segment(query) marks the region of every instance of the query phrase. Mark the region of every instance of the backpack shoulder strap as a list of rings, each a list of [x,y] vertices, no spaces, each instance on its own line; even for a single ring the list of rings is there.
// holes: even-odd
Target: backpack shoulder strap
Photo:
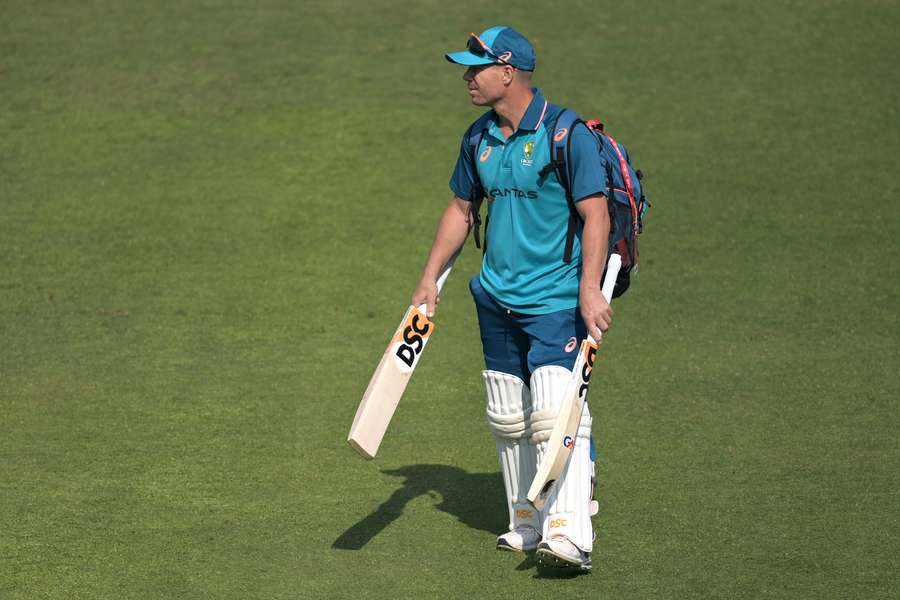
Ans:
[[[572,161],[570,160],[572,132],[577,125],[584,123],[574,111],[562,107],[557,114],[553,127],[548,129],[550,154],[551,159],[549,163],[543,167],[539,173],[540,178],[546,176],[549,172],[554,171],[565,192],[566,199],[570,210],[563,258],[565,263],[571,262],[574,242],[579,216],[573,199],[571,186],[572,178]]]
[[[475,243],[477,248],[481,248],[486,252],[486,238],[482,248],[480,209],[484,199],[485,193],[478,174],[476,157],[478,149],[492,119],[492,111],[488,111],[472,124],[466,134],[466,142],[475,180],[469,200],[473,226]]]
[[[546,177],[551,171],[555,171],[561,184],[566,191],[567,196],[571,198],[569,164],[568,158],[570,147],[570,133],[577,123],[582,122],[574,111],[564,108],[559,108],[552,125],[548,130],[550,154],[550,162],[541,169],[538,177]]]

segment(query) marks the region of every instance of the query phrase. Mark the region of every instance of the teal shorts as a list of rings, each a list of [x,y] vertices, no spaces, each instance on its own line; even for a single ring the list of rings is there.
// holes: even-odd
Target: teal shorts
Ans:
[[[555,365],[572,370],[581,341],[586,337],[586,329],[577,307],[541,315],[528,315],[514,312],[501,306],[482,287],[478,275],[470,281],[470,289],[476,304],[486,369],[515,375],[529,385],[532,372],[541,366]]]

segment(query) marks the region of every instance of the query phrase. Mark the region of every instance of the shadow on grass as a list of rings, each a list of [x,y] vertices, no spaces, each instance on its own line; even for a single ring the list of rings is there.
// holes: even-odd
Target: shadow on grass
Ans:
[[[359,550],[401,515],[406,504],[419,496],[438,494],[443,498],[436,508],[452,515],[467,526],[497,535],[505,530],[507,516],[503,508],[503,481],[500,473],[469,473],[455,466],[434,464],[418,464],[382,472],[389,475],[406,478],[402,486],[398,489],[372,513],[349,528],[335,540],[332,547],[338,549]],[[485,507],[485,499],[496,498],[491,507]]]

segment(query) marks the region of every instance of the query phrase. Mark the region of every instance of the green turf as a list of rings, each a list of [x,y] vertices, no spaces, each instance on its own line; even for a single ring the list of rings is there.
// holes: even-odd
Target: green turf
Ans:
[[[0,598],[895,598],[900,585],[899,383],[900,219],[897,183],[900,7],[894,2],[670,2],[542,4],[339,2],[6,2],[0,10]],[[361,461],[344,443],[357,402],[417,279],[437,219],[450,194],[446,186],[463,130],[477,115],[444,51],[461,47],[467,33],[499,22],[510,22],[533,38],[539,55],[537,80],[550,99],[603,118],[645,171],[653,207],[633,291],[620,301],[591,392],[600,452],[598,539],[593,575],[563,580],[538,578],[530,560],[492,550],[504,520],[501,478],[483,416],[480,344],[466,284],[480,257],[470,245],[445,289],[436,331],[375,462]]]

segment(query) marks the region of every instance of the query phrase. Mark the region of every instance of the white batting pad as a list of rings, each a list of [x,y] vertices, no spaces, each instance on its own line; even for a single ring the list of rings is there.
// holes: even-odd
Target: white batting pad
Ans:
[[[592,507],[591,488],[593,473],[593,464],[590,457],[591,418],[589,408],[585,404],[573,450],[565,468],[549,497],[543,518],[542,529],[544,539],[563,534],[582,550],[589,553],[592,549],[593,531],[590,518]],[[532,375],[531,390],[534,407],[532,418],[532,440],[537,446],[537,464],[539,465],[547,449],[547,443],[571,376],[571,371],[557,366],[548,366],[537,369]]]
[[[540,531],[541,526],[540,516],[526,499],[527,492],[536,472],[536,460],[535,447],[530,443],[531,431],[530,425],[532,409],[530,392],[521,379],[511,374],[487,370],[483,372],[487,395],[487,422],[494,435],[504,481],[510,518],[509,530],[528,525]]]

